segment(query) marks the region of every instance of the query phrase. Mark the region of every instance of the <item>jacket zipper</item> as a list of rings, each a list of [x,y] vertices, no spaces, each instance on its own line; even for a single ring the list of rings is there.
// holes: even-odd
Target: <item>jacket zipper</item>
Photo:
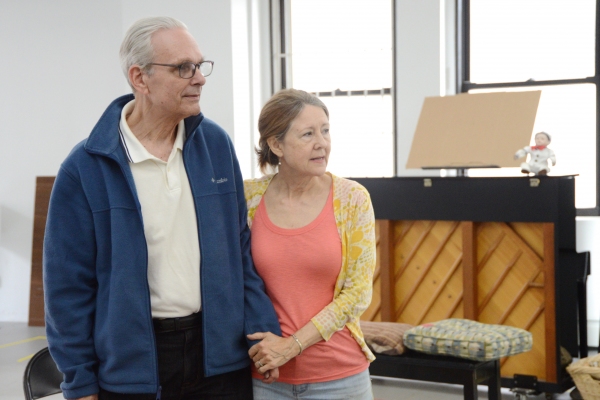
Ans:
[[[187,137],[183,147],[182,155],[184,167],[189,184],[194,204],[194,210],[196,214],[198,237],[198,241],[200,256],[199,275],[200,283],[201,305],[200,309],[202,322],[202,334],[203,358],[202,362],[203,364],[204,374],[206,377],[207,370],[205,350],[207,348],[205,342],[206,338],[204,333],[205,331],[205,303],[204,294],[205,292],[203,286],[204,281],[202,277],[202,271],[203,273],[202,265],[204,258],[202,255],[202,240],[200,218],[198,214],[198,208],[195,194],[194,185],[189,175],[188,166],[185,155],[189,138]]]
[[[155,365],[156,375],[157,395],[156,400],[160,400],[162,388],[160,384],[159,368],[158,363],[157,345],[156,336],[154,330],[152,326],[152,316],[149,284],[146,278],[146,283],[148,303],[148,314],[150,317],[150,329],[155,345],[152,350],[154,354]],[[134,190],[132,190],[131,183],[125,171],[124,170],[124,166],[117,160],[113,158],[119,165],[122,173],[126,180],[128,184],[130,190],[139,205],[139,200],[136,195]],[[148,273],[148,249],[146,243],[146,277]],[[143,217],[141,213],[141,209],[138,207],[138,214],[142,223],[143,228]],[[144,237],[144,242],[147,243],[145,236],[145,234],[142,229],[142,234]]]

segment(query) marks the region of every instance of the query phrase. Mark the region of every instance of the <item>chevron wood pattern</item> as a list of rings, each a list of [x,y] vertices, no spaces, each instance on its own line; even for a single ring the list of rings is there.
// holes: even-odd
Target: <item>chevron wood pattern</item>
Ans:
[[[481,223],[450,221],[398,221],[378,220],[376,228],[377,238],[377,266],[374,278],[372,303],[363,316],[363,320],[404,322],[415,325],[450,318],[467,318],[490,324],[503,324],[526,329],[532,333],[534,340],[533,349],[529,352],[501,360],[502,376],[511,377],[516,374],[533,375],[544,381],[556,382],[556,348],[554,304],[554,236],[553,223],[512,223],[490,222]]]

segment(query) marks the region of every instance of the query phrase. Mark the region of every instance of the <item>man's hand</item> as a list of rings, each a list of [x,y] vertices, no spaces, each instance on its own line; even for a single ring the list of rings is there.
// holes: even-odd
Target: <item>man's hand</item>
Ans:
[[[75,400],[98,400],[98,394],[94,394],[94,395],[83,397]]]
[[[265,383],[270,384],[276,381],[279,377],[279,368],[275,368],[271,370],[264,373],[264,378],[261,380]]]

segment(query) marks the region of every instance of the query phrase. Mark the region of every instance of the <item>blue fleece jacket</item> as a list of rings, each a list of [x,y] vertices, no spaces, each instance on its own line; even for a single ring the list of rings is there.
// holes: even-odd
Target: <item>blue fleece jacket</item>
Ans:
[[[44,244],[44,280],[47,336],[51,354],[64,375],[63,391],[66,398],[75,398],[97,393],[100,386],[109,391],[125,393],[157,393],[159,389],[158,366],[147,276],[147,251],[140,205],[131,171],[119,137],[118,126],[122,109],[134,96],[126,95],[111,103],[87,139],[76,146],[62,164],[55,181],[50,201]],[[247,334],[262,331],[281,333],[273,305],[264,291],[264,284],[256,272],[250,255],[250,239],[242,177],[232,143],[223,129],[201,114],[184,120],[187,136],[183,151],[183,158],[195,205],[201,255],[200,276],[203,326],[204,366],[207,377],[249,366]]]

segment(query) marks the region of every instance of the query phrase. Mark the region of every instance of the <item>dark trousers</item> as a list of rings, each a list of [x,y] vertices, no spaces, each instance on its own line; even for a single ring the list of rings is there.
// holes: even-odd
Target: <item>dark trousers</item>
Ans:
[[[190,322],[189,317],[181,318],[189,321],[181,324],[173,319],[155,321],[155,331],[157,344],[161,395],[161,400],[193,400],[202,399],[237,400],[253,400],[250,367],[239,370],[210,377],[204,377],[202,335],[199,314],[195,320]],[[158,394],[122,394],[110,392],[101,389],[98,400],[155,400]]]

